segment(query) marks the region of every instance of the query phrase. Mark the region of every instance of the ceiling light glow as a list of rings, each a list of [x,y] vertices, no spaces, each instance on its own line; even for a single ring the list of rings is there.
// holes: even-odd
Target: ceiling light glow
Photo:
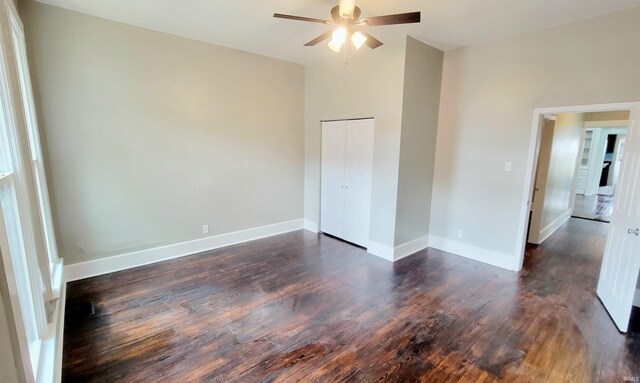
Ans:
[[[366,42],[367,38],[367,37],[360,32],[355,32],[351,37],[352,42],[356,48],[356,49],[360,49],[361,46]]]
[[[339,52],[347,37],[347,33],[346,28],[342,27],[341,27],[337,29],[332,33],[332,38],[328,45],[330,49],[334,51],[335,52]]]

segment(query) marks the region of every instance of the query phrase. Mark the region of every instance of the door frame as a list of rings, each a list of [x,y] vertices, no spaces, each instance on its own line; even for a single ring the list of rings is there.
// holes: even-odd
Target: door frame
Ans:
[[[597,161],[595,165],[600,164],[600,168],[596,169],[598,170],[596,180],[597,186],[594,187],[596,194],[599,188],[600,179],[603,171],[602,164],[604,161],[606,154],[606,148],[609,135],[617,135],[626,134],[628,130],[628,123],[624,123],[617,127],[598,127],[600,136],[599,141],[599,145],[595,154],[598,156],[594,159]]]
[[[530,215],[531,201],[538,158],[537,151],[544,115],[567,113],[576,113],[597,112],[630,110],[634,108],[640,107],[640,101],[630,102],[595,104],[567,106],[535,108],[533,112],[533,117],[526,165],[525,170],[524,189],[522,194],[518,236],[516,240],[516,251],[517,261],[515,270],[520,271],[523,265],[526,245],[528,224]]]
[[[613,156],[612,166],[611,171],[612,171],[611,178],[611,183],[615,191],[615,187],[618,182],[618,178],[620,173],[621,159],[622,161],[621,154],[621,148],[622,150],[622,155],[624,155],[624,145],[626,141],[626,133],[624,134],[619,134],[617,138]]]

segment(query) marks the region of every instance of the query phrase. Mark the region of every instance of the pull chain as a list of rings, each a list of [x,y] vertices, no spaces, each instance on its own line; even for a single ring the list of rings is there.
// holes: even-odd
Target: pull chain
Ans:
[[[345,68],[348,64],[348,57],[349,43],[349,39],[348,36],[344,44],[344,62],[343,66],[345,66]]]

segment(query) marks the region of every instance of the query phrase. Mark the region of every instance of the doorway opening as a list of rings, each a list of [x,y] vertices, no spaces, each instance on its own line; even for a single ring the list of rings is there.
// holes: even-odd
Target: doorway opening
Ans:
[[[557,258],[558,271],[581,270],[580,255],[586,265],[590,263],[588,288],[594,291],[596,284],[598,296],[621,333],[626,332],[637,287],[640,263],[633,255],[640,251],[640,241],[635,238],[635,226],[640,226],[640,203],[634,195],[637,191],[635,185],[640,185],[640,134],[636,125],[640,112],[640,102],[536,109],[534,113],[527,179],[521,220],[522,228],[520,263],[528,270],[536,266],[529,259],[544,251],[546,258]],[[524,263],[526,253],[529,263]]]
[[[600,113],[609,120],[591,121],[585,122],[585,126],[577,173],[578,180],[573,211],[573,217],[606,222],[610,222],[619,178],[629,121],[625,111],[612,114],[604,112]],[[594,112],[589,114],[598,117]]]
[[[606,222],[610,222],[610,217],[613,211],[615,191],[618,183],[629,119],[629,111],[607,111],[601,112],[544,114],[541,122],[537,150],[537,160],[530,209],[530,219],[527,239],[527,243],[540,244],[552,234],[571,217]]]

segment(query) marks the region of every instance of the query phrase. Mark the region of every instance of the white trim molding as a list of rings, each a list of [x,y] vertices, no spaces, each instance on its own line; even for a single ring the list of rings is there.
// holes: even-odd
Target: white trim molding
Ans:
[[[424,236],[400,245],[396,246],[394,250],[393,260],[396,261],[400,260],[426,248],[429,246],[429,236]]]
[[[60,383],[62,380],[63,347],[64,339],[65,312],[66,308],[66,282],[63,282],[60,295],[60,299],[58,307],[59,311],[58,316],[58,327],[56,331],[56,338],[54,362],[54,375],[53,383]]]
[[[310,220],[305,218],[304,221],[304,229],[311,232],[315,233],[319,233],[319,226],[318,222]]]
[[[64,326],[66,299],[66,282],[61,285],[59,298],[53,316],[54,320],[48,326],[48,335],[42,339],[41,350],[36,382],[39,383],[57,383],[61,382],[62,373],[62,369]]]
[[[394,247],[383,245],[373,241],[369,241],[369,247],[367,248],[367,252],[389,261],[394,262],[409,256],[428,247],[429,245],[429,236],[424,236]]]
[[[518,271],[517,263],[518,259],[512,255],[485,249],[457,241],[431,235],[429,238],[429,246],[436,249],[457,255],[494,266],[513,271]]]
[[[133,252],[116,255],[80,263],[72,264],[65,266],[66,281],[72,281],[110,273],[194,254],[219,248],[303,229],[305,224],[302,218],[293,220],[254,228],[197,239]]]
[[[536,244],[540,244],[544,241],[556,231],[566,222],[571,218],[572,213],[572,209],[568,209],[553,221],[540,231],[537,240]]]
[[[367,248],[367,252],[371,254],[392,262],[394,261],[394,248],[390,246],[381,244],[374,241],[369,241],[369,245]]]

